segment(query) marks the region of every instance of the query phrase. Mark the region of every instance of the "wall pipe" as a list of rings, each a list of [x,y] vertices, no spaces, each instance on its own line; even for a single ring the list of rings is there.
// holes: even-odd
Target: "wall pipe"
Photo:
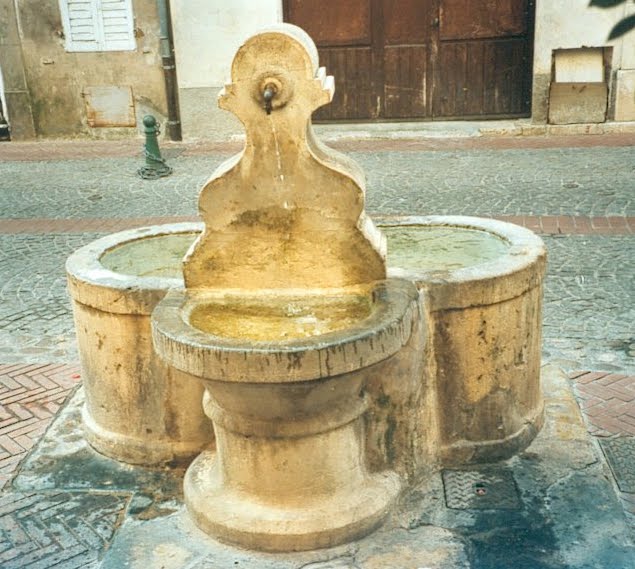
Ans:
[[[166,132],[170,140],[174,141],[178,141],[182,140],[182,132],[181,127],[176,69],[171,21],[169,0],[157,0],[157,4],[160,26],[160,52],[164,77],[167,103],[168,117],[166,125]]]

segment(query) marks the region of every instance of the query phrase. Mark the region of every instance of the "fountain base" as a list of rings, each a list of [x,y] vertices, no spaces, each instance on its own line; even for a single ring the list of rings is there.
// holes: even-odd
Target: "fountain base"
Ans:
[[[401,488],[399,477],[391,472],[369,475],[353,489],[347,489],[319,498],[311,499],[307,494],[307,502],[284,505],[256,501],[252,495],[228,486],[224,482],[217,456],[214,452],[208,451],[199,456],[188,469],[184,483],[185,502],[190,515],[201,529],[223,541],[238,544],[243,547],[264,551],[300,551],[332,547],[364,536],[379,526],[395,502]]]

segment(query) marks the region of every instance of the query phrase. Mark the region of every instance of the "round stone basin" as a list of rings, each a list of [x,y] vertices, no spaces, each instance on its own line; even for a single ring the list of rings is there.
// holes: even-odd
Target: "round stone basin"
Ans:
[[[387,237],[389,275],[406,278],[416,283],[423,294],[431,335],[432,350],[436,371],[437,398],[439,410],[440,459],[446,465],[493,461],[507,458],[529,444],[542,425],[543,405],[540,383],[542,306],[542,292],[546,261],[546,250],[540,238],[525,228],[498,220],[459,216],[428,216],[391,219],[378,223]]]
[[[259,342],[281,342],[317,336],[348,328],[370,316],[372,308],[372,300],[368,295],[358,294],[325,296],[281,297],[270,298],[264,297],[227,296],[195,306],[189,315],[189,321],[195,328],[213,335]]]
[[[124,462],[152,466],[175,462],[185,462],[214,443],[212,428],[200,405],[204,390],[197,382],[163,363],[154,352],[151,341],[150,316],[156,305],[171,287],[182,287],[181,260],[187,249],[200,231],[200,224],[181,223],[128,230],[103,237],[84,246],[70,256],[66,265],[69,291],[73,301],[73,308],[85,396],[82,414],[85,435],[90,444],[102,454]]]
[[[492,219],[463,216],[412,216],[380,220],[378,225],[387,237],[388,249],[387,261],[389,276],[404,278],[414,281],[418,287],[427,291],[428,309],[433,310],[466,308],[471,306],[488,305],[514,298],[535,287],[542,282],[546,255],[543,242],[532,232],[520,226]]]
[[[361,288],[298,296],[268,294],[265,290],[259,297],[206,291],[172,289],[152,314],[153,338],[157,351],[169,362],[177,368],[197,376],[232,382],[289,382],[319,379],[353,371],[381,361],[396,353],[409,339],[417,312],[418,292],[412,282],[401,279],[389,279],[372,284],[367,292]]]

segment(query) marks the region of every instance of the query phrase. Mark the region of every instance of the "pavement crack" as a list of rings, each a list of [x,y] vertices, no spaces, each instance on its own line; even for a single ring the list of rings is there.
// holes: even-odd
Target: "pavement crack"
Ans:
[[[355,558],[357,551],[355,553],[343,556],[339,556],[324,560],[301,565],[298,569],[360,569]]]

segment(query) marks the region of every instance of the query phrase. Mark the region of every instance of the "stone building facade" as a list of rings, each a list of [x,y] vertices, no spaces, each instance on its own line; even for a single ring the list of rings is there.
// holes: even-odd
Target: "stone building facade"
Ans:
[[[353,0],[355,11],[368,31],[373,66],[390,46],[388,15],[411,9],[415,14],[424,4],[430,19],[421,22],[424,36],[432,38],[427,46],[422,40],[420,65],[401,70],[401,52],[394,51],[398,74],[385,72],[380,92],[389,95],[395,81],[404,80],[403,93],[419,88],[422,105],[419,115],[408,110],[396,115],[401,121],[525,117],[537,124],[635,122],[635,31],[612,42],[606,39],[613,24],[635,10],[631,2],[612,9],[588,8],[588,0],[494,0]],[[11,126],[13,141],[38,137],[112,137],[136,135],[141,117],[149,111],[164,122],[168,111],[165,83],[161,63],[158,0],[0,0],[0,99]],[[311,4],[290,0],[169,0],[177,77],[180,118],[184,138],[225,139],[242,131],[234,117],[216,107],[216,94],[229,78],[230,59],[242,41],[259,28],[286,20],[303,21],[295,6]],[[487,51],[488,32],[469,24],[482,16],[484,23],[493,19],[484,10],[496,4],[500,29],[508,36],[495,39],[500,45],[513,42],[521,31],[505,20],[523,12],[528,48],[518,61],[524,61],[528,74],[526,111],[492,115],[485,104],[494,91],[485,90],[471,112],[464,102],[462,115],[459,97],[479,91],[469,73],[471,47],[478,39]],[[316,30],[345,30],[351,18],[336,6],[352,5],[334,0],[324,0],[307,24]],[[433,55],[442,45],[445,25],[448,47],[455,42],[452,14],[467,14],[463,48],[453,51],[435,73]],[[435,110],[434,92],[429,87],[439,77],[452,97],[456,92],[455,116]],[[336,74],[336,92],[358,89],[330,63],[328,71]],[[337,47],[327,32],[322,43],[316,41],[325,59]],[[517,75],[500,75],[500,85],[515,84]],[[483,74],[488,74],[488,53],[482,51]],[[347,45],[354,52],[361,40],[353,38]],[[377,51],[377,37],[384,38],[384,51]],[[454,61],[454,79],[446,62]],[[385,115],[371,115],[371,119],[382,121]],[[463,65],[467,70],[464,75],[455,71]],[[402,25],[411,23],[412,18],[402,18]],[[386,103],[378,96],[378,108]]]
[[[148,110],[161,117],[166,114],[166,101],[159,49],[157,5],[151,0],[0,0],[0,67],[4,81],[4,98],[13,141],[38,137],[72,137],[77,136],[114,137],[136,132],[135,126]]]

